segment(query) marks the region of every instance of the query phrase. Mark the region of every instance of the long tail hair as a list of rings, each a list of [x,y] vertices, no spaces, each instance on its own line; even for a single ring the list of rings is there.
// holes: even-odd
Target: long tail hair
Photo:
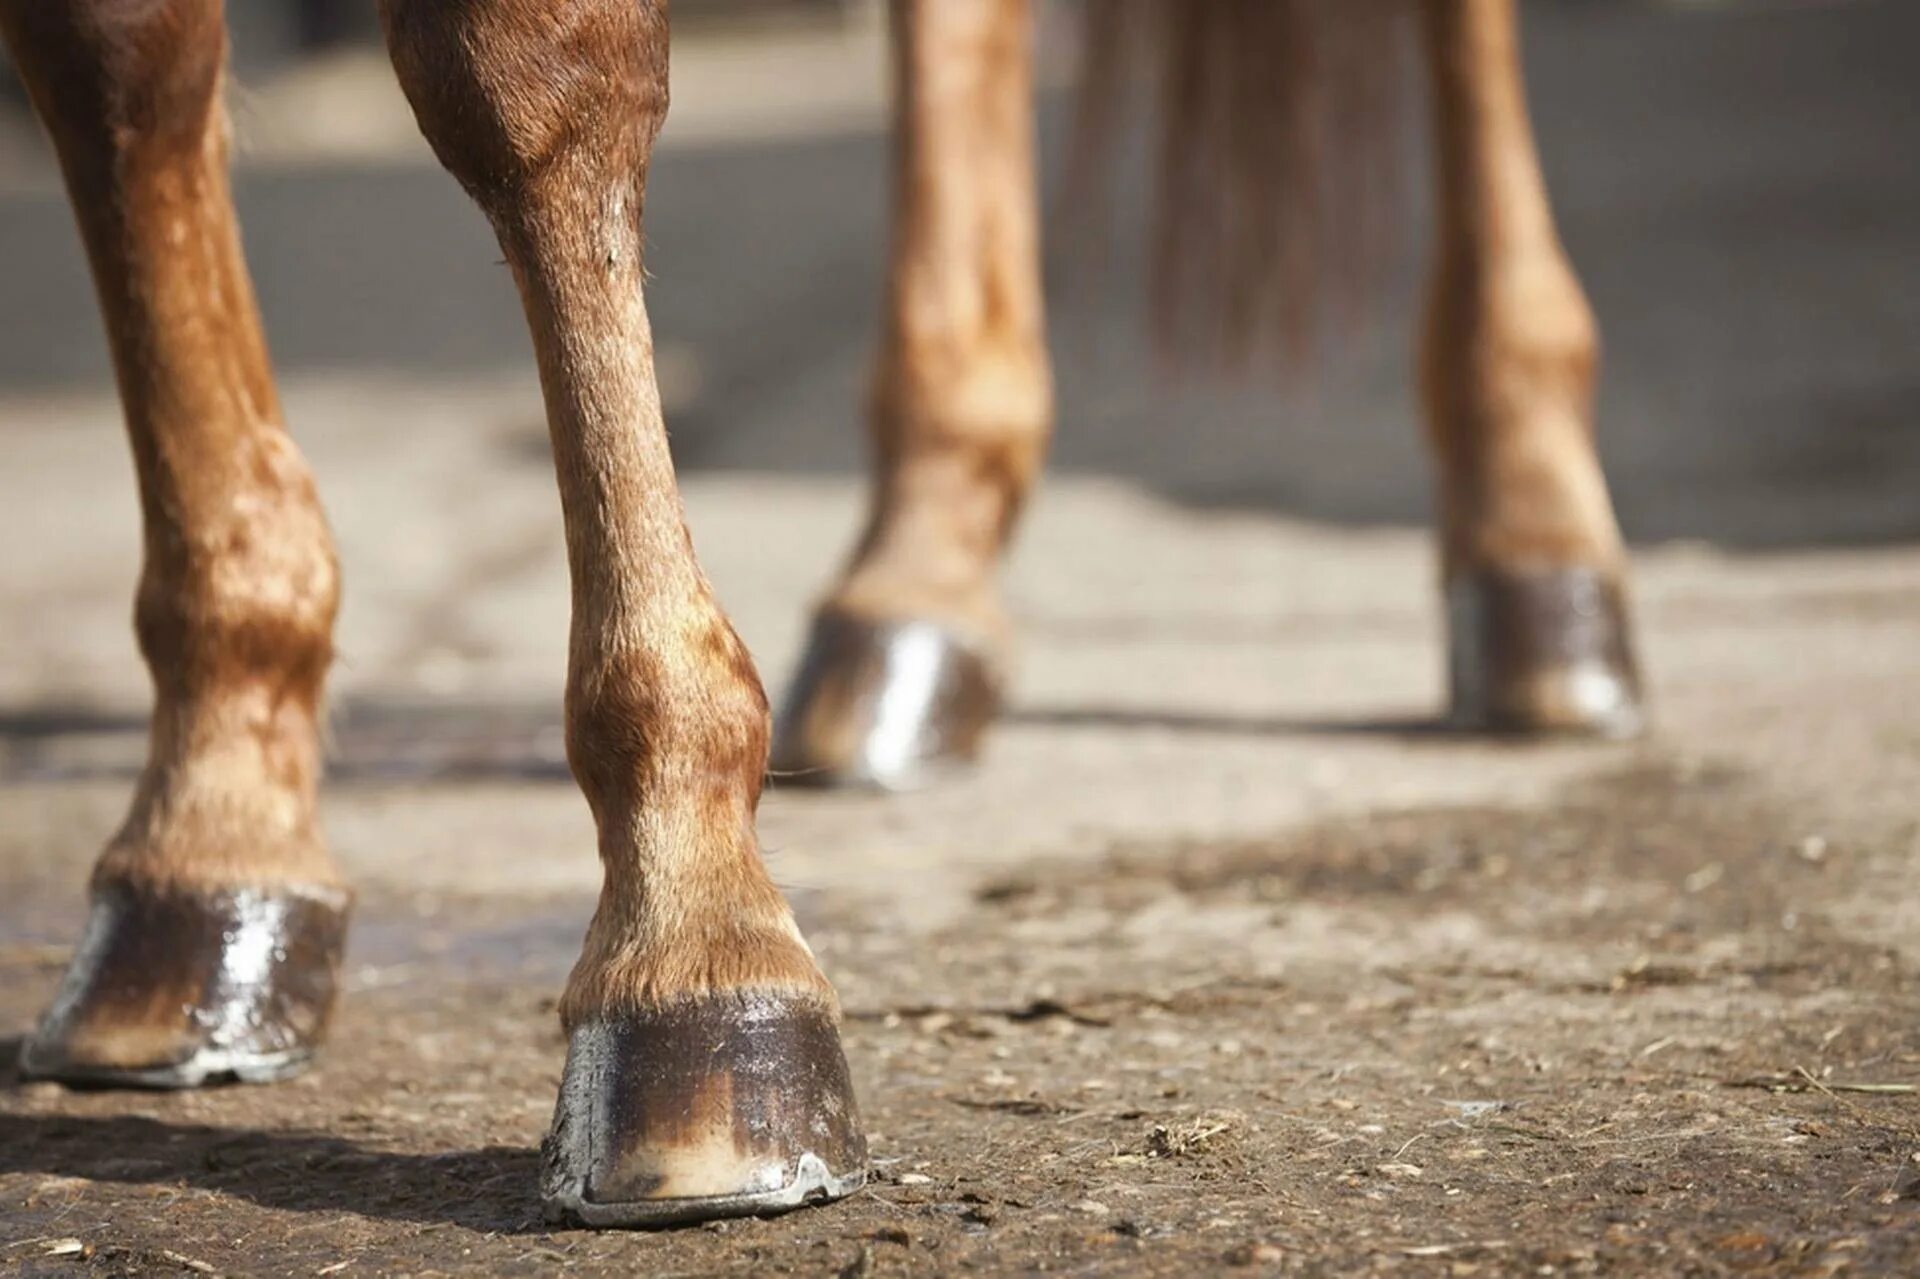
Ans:
[[[1407,67],[1403,31],[1411,0],[1087,0],[1077,163],[1068,191],[1082,207],[1108,184],[1111,152],[1135,84],[1152,81],[1158,110],[1154,202],[1149,221],[1151,325],[1158,347],[1183,362],[1242,368],[1274,359],[1293,364],[1314,347],[1329,320],[1347,319],[1391,247],[1399,185],[1401,93]]]

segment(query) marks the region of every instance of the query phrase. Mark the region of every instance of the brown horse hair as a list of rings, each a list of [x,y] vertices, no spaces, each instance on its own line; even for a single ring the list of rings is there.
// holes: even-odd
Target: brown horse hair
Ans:
[[[1104,229],[1088,220],[1111,186],[1113,157],[1136,87],[1146,80],[1158,115],[1149,231],[1151,332],[1157,348],[1180,363],[1227,371],[1265,364],[1295,369],[1318,350],[1326,329],[1349,325],[1394,248],[1410,0],[1086,0],[1078,125],[1065,195],[1082,242],[1100,243]]]

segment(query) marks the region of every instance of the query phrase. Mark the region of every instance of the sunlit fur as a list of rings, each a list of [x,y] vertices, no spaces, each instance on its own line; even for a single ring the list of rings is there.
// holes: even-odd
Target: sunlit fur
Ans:
[[[1027,0],[896,0],[894,6],[895,160],[893,180],[893,236],[870,413],[876,467],[869,523],[847,570],[830,592],[825,607],[873,622],[911,618],[942,623],[990,654],[1004,646],[1006,623],[998,594],[997,565],[1042,461],[1052,417],[1051,378],[1044,331],[1032,110],[1032,32]]]
[[[308,471],[285,432],[228,194],[221,88],[224,47],[220,0],[3,0],[0,26],[59,154],[97,285],[135,459],[144,521],[144,560],[136,606],[136,630],[156,688],[150,755],[128,819],[99,862],[95,877],[147,888],[338,883],[315,820],[319,710],[339,591],[332,544]]]
[[[564,513],[574,594],[566,709],[568,756],[597,823],[606,886],[561,1007],[566,1022],[715,992],[786,991],[830,1002],[833,997],[760,858],[754,822],[768,750],[769,708],[750,659],[716,602],[691,550],[667,447],[642,291],[642,207],[650,150],[667,108],[667,33],[664,5],[651,0],[385,0],[382,10],[396,69],[426,138],[492,221],[521,292],[538,359]]]
[[[1482,567],[1518,569],[1576,565],[1616,575],[1624,571],[1624,550],[1593,443],[1593,406],[1598,357],[1598,327],[1554,226],[1525,102],[1514,0],[1425,0],[1422,17],[1431,88],[1439,215],[1421,365],[1427,424],[1440,478],[1441,548],[1444,571],[1450,577]]]

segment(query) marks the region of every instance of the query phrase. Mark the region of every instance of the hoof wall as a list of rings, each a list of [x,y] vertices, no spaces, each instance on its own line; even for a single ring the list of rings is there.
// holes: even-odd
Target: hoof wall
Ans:
[[[933,622],[869,623],[826,611],[816,619],[806,652],[777,724],[772,766],[781,783],[822,786],[849,785],[904,790],[929,781],[941,771],[973,761],[1001,701],[999,681],[984,655],[949,629]]]
[[[1448,584],[1447,598],[1450,635],[1451,723],[1468,731],[1587,735],[1619,739],[1639,734],[1646,720],[1625,595],[1619,580],[1595,570],[1571,567],[1522,572],[1484,571],[1461,575]]]
[[[701,1000],[574,1028],[551,1133],[543,1145],[542,1193],[549,1219],[600,1227],[657,1227],[731,1216],[771,1214],[842,1197],[865,1183],[867,1150],[832,1014],[818,1005],[770,996]]]
[[[178,1089],[226,1082],[269,1083],[305,1069],[324,1033],[335,998],[350,897],[345,891],[321,889],[225,890],[146,895],[118,885],[97,889],[87,927],[51,1007],[20,1051],[20,1077],[81,1085]]]

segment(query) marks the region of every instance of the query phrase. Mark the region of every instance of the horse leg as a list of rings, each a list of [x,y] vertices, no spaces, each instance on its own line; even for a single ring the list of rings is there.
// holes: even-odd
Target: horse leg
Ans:
[[[1559,240],[1543,182],[1524,97],[1514,0],[1425,0],[1422,17],[1435,106],[1440,231],[1422,360],[1427,422],[1439,467],[1442,559],[1449,620],[1452,714],[1463,726],[1501,730],[1573,730],[1624,735],[1640,725],[1640,689],[1632,650],[1625,585],[1625,552],[1594,446],[1592,423],[1598,340],[1594,318]]]
[[[999,562],[1044,452],[1052,411],[1040,281],[1032,110],[1031,21],[1029,0],[894,0],[893,19],[896,134],[892,248],[871,414],[875,467],[869,522],[848,565],[817,611],[808,648],[779,720],[774,769],[802,781],[907,785],[938,764],[971,758],[1000,700],[1008,629],[995,580]]]
[[[228,194],[221,88],[225,50],[220,0],[0,0],[0,27],[59,157],[96,282],[135,459],[145,530],[134,625],[156,689],[149,756],[126,821],[95,866],[91,920],[53,1006],[22,1050],[23,1074],[71,1080],[188,1087],[212,1078],[273,1079],[303,1066],[321,1036],[332,1004],[349,897],[321,839],[314,808],[320,761],[317,724],[339,587],[331,540],[309,473],[284,430]]]
[[[863,1180],[865,1151],[838,1036],[836,999],[761,861],[754,824],[770,732],[765,698],[748,654],[713,597],[691,549],[666,442],[643,295],[641,213],[650,151],[666,110],[668,34],[663,0],[382,0],[383,24],[400,81],[429,144],[489,217],[519,287],[534,341],[562,501],[572,584],[572,632],[566,700],[568,759],[596,819],[604,890],[560,1006],[571,1043],[545,1160],[542,1191],[551,1210],[599,1225],[648,1224],[776,1209],[845,1193]]]

